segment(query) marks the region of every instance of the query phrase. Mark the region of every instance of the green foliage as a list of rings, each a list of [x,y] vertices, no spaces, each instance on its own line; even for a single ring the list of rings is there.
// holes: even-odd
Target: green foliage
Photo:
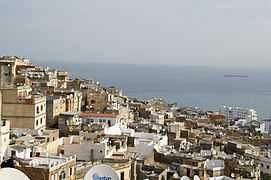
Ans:
[[[271,176],[269,175],[261,175],[261,180],[271,180]]]

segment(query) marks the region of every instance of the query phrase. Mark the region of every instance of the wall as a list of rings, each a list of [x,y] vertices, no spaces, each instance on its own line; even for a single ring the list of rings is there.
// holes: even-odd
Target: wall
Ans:
[[[101,160],[105,158],[107,154],[106,153],[106,149],[105,144],[94,144],[91,142],[87,142],[85,141],[81,144],[68,144],[63,146],[64,150],[64,155],[67,156],[71,156],[75,154],[77,155],[77,160],[90,161],[92,160],[91,157],[91,151],[93,148],[93,160],[97,160]]]

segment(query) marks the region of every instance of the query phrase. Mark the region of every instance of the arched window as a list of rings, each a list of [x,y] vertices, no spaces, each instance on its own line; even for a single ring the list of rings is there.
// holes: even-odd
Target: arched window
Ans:
[[[61,180],[65,180],[65,172],[63,170],[59,175],[59,179]]]

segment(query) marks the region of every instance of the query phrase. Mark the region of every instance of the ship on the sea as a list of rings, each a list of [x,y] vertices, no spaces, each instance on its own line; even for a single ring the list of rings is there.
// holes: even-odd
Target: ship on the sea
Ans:
[[[250,76],[246,75],[232,74],[225,74],[224,77],[227,78],[247,78]]]

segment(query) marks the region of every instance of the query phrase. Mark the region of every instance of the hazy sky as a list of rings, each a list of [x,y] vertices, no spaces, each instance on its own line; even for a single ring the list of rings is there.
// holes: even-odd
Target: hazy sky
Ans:
[[[227,66],[246,66],[271,67],[271,0],[156,0],[0,0],[0,55],[13,54],[30,57],[34,61],[48,60],[53,61],[81,61],[111,63],[130,63],[198,65]]]

